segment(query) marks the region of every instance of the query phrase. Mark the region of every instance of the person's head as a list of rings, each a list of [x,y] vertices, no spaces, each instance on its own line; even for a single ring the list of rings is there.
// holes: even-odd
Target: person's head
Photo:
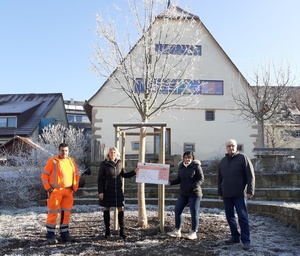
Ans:
[[[192,151],[186,151],[185,153],[184,151],[183,158],[183,162],[186,164],[190,164],[194,159],[194,155]]]
[[[227,141],[226,144],[226,150],[227,154],[231,156],[232,155],[236,153],[237,151],[237,144],[236,140],[232,139],[231,139]]]
[[[114,161],[120,159],[120,154],[117,148],[115,147],[110,147],[107,155],[107,159]]]
[[[68,144],[64,143],[61,143],[59,146],[59,156],[61,159],[65,159],[68,158],[69,150]]]

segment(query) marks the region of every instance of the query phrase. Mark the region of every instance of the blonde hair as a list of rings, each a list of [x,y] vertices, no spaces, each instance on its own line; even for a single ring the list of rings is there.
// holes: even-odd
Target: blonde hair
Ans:
[[[113,147],[110,147],[106,156],[106,159],[110,160],[108,159],[110,159],[109,156],[110,151],[114,150],[116,153],[116,159],[113,160],[119,160],[120,158],[120,153],[118,149],[116,147],[112,146]]]

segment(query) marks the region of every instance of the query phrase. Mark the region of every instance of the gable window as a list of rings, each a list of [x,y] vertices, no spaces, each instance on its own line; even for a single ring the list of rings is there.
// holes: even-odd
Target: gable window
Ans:
[[[195,143],[184,143],[184,152],[187,151],[191,151],[195,152]]]
[[[9,127],[7,128],[17,127],[17,118],[15,117],[2,117],[4,116],[0,117],[0,127]]]
[[[223,95],[223,80],[200,80],[178,79],[164,79],[156,78],[148,82],[148,87],[155,93],[158,89],[160,94],[170,94],[168,93],[177,94],[192,94],[199,95],[197,94],[206,95]],[[134,82],[134,93],[145,93],[145,82],[143,78],[136,78]]]
[[[205,113],[205,120],[208,121],[214,121],[215,119],[215,111],[211,110],[206,110]]]
[[[202,52],[201,50],[202,50],[200,45],[185,45],[167,44],[156,44],[155,47],[155,51],[158,53],[162,54],[181,55],[182,55],[201,56]]]

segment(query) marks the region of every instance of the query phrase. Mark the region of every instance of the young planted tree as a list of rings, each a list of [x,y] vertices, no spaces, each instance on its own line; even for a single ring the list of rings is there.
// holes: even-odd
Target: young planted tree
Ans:
[[[261,68],[254,71],[254,77],[251,81],[255,84],[252,86],[243,87],[242,92],[232,92],[233,98],[237,106],[241,111],[239,116],[250,122],[251,121],[258,124],[261,141],[261,147],[265,147],[266,140],[265,136],[267,133],[270,139],[270,133],[274,132],[274,126],[283,125],[291,121],[291,115],[289,111],[291,107],[290,89],[295,80],[291,73],[290,65],[277,67],[273,65],[268,64],[261,66]],[[275,133],[273,137],[274,140]],[[268,124],[268,128],[266,128]]]
[[[198,104],[200,91],[201,87],[199,64],[201,60],[201,47],[200,43],[203,36],[201,22],[198,17],[184,11],[179,7],[171,5],[165,10],[165,1],[143,0],[138,2],[127,0],[129,11],[116,6],[117,10],[122,18],[121,24],[117,24],[116,20],[109,16],[105,17],[97,15],[96,33],[99,39],[92,57],[92,69],[101,77],[107,79],[105,85],[109,84],[112,90],[122,91],[130,100],[140,115],[141,122],[147,123],[157,115],[172,108],[181,108]],[[139,224],[143,227],[147,227],[147,220],[145,204],[144,184],[138,184],[138,200]],[[140,141],[139,162],[145,162],[146,127],[140,127]]]

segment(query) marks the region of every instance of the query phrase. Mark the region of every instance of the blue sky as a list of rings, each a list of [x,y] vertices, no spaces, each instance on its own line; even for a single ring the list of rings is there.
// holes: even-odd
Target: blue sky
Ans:
[[[90,99],[103,83],[90,69],[89,57],[92,53],[96,37],[92,29],[96,25],[95,16],[98,12],[105,13],[108,7],[113,16],[112,2],[123,6],[124,0],[0,0],[0,94],[21,93],[62,93],[65,99],[86,100]],[[300,21],[300,0],[293,0],[176,0],[179,6],[198,15],[213,36],[246,78],[251,77],[254,68],[270,60],[276,64],[291,62],[293,73],[298,74],[300,70],[300,35],[299,31]]]

